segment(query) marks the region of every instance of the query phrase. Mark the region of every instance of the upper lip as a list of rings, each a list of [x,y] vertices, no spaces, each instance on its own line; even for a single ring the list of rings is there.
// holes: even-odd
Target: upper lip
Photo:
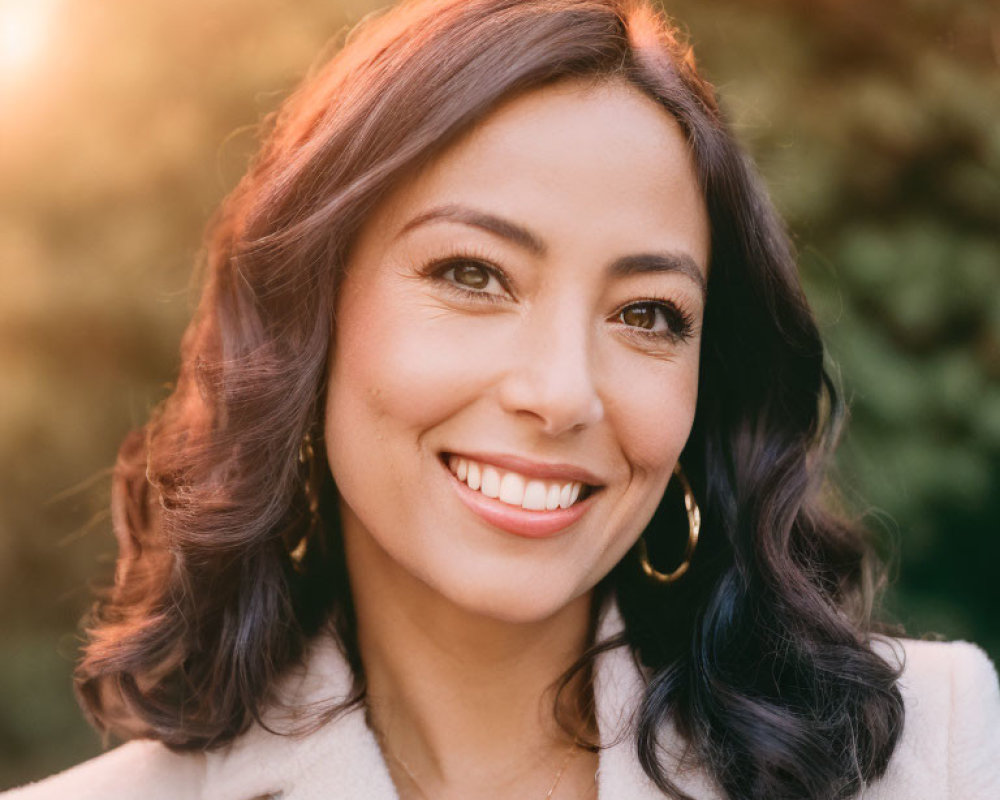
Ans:
[[[566,481],[577,481],[595,487],[602,485],[601,479],[589,470],[575,465],[564,463],[534,461],[517,455],[491,452],[448,451],[446,455],[453,455],[498,467],[533,478]]]

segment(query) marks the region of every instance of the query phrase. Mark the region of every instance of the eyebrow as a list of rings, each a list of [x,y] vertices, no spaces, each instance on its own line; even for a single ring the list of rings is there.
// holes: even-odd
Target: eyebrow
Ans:
[[[478,228],[512,242],[535,256],[544,257],[549,250],[543,240],[525,227],[511,221],[487,212],[455,204],[436,206],[419,214],[406,223],[397,234],[396,239],[417,227],[435,221],[452,221]],[[618,278],[638,274],[675,272],[687,276],[697,284],[703,295],[707,295],[707,284],[705,278],[694,259],[688,253],[667,251],[634,254],[619,257],[608,266],[608,275]]]

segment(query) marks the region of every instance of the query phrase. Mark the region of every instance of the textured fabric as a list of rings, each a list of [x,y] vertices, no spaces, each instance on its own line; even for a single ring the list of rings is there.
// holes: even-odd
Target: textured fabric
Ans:
[[[359,708],[300,738],[277,735],[256,726],[223,750],[178,756],[152,740],[133,741],[47,780],[0,795],[5,800],[262,800],[397,800],[384,760]],[[863,800],[1000,800],[1000,691],[996,671],[982,650],[966,642],[936,643],[886,638],[875,645],[888,659],[902,658],[906,664],[900,683],[906,705],[905,730],[885,777],[861,793]],[[599,732],[604,748],[599,755],[598,787],[600,800],[651,800],[662,797],[639,766],[631,734],[632,716],[643,687],[643,677],[626,647],[600,655],[594,674]],[[282,686],[286,700],[316,701],[346,696],[350,683],[350,670],[331,639],[315,641],[303,668],[292,674]],[[698,800],[724,800],[720,790],[703,771],[684,768],[679,759],[684,747],[669,727],[662,739],[673,759],[671,772],[681,787]],[[603,618],[598,636],[608,637],[621,628],[620,616],[613,605]],[[265,722],[279,727],[288,720],[275,712]]]

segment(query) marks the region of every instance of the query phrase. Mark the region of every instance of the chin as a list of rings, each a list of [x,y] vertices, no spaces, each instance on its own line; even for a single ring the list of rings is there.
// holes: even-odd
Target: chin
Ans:
[[[461,581],[438,589],[451,603],[468,613],[507,624],[532,624],[546,621],[565,609],[581,596],[589,592],[592,586],[580,588],[560,585],[551,581],[532,581],[528,584],[523,580],[512,579],[501,570],[495,570],[477,579]]]

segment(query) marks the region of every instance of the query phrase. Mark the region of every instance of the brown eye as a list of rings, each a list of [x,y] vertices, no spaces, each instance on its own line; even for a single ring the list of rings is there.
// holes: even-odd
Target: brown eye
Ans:
[[[479,258],[456,253],[451,257],[432,262],[423,269],[424,273],[450,291],[466,299],[474,301],[499,302],[511,296],[508,282],[501,269]]]
[[[620,317],[621,321],[630,326],[648,329],[652,330],[656,322],[656,307],[650,303],[640,303],[629,306],[622,311]]]
[[[683,342],[692,335],[692,321],[687,314],[671,302],[662,301],[644,301],[630,304],[619,312],[617,317],[627,328],[631,329],[630,333],[647,337],[653,337],[676,343]]]
[[[490,280],[490,276],[487,270],[481,265],[471,262],[462,262],[452,267],[455,282],[473,289],[482,289],[486,287]]]

